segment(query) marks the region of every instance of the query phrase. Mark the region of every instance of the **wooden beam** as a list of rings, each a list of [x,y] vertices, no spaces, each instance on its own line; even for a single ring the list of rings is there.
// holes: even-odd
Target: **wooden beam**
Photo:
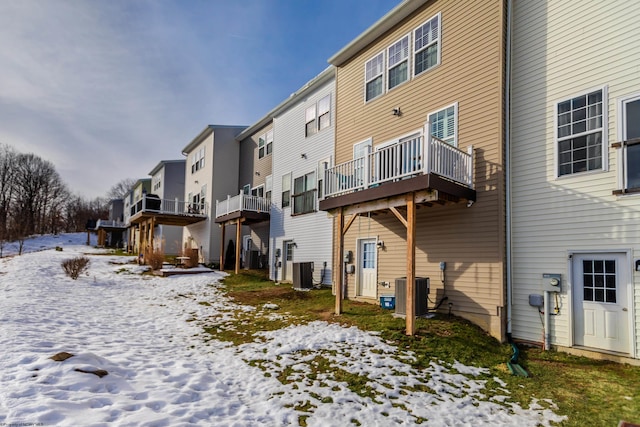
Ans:
[[[236,242],[235,253],[236,251],[235,258],[235,274],[238,274],[240,269],[240,265],[241,235],[242,223],[241,219],[238,219],[236,223]]]
[[[415,230],[416,218],[415,200],[413,194],[409,194],[406,199],[407,205],[407,255],[406,278],[406,334],[410,336],[415,335]]]
[[[348,215],[366,213],[374,211],[390,209],[392,207],[400,207],[406,205],[406,200],[408,195],[412,195],[416,204],[421,204],[431,202],[436,202],[439,198],[439,192],[436,190],[422,190],[415,192],[409,193],[382,199],[374,200],[343,207],[343,215]]]
[[[390,207],[389,209],[396,217],[405,227],[405,228],[408,226],[407,221],[400,213],[395,207]]]
[[[224,249],[226,224],[220,224],[221,228],[221,232],[220,251],[220,262],[219,271],[223,271],[224,269]]]
[[[335,314],[340,316],[342,309],[343,290],[344,280],[344,269],[342,265],[344,254],[344,234],[342,231],[344,228],[344,218],[343,209],[340,207],[337,218],[338,242],[339,244],[337,257],[334,261],[334,269],[337,273],[337,279],[335,293],[336,298],[335,303]]]
[[[347,233],[348,230],[356,218],[356,217],[360,216],[357,214],[353,214],[355,215],[352,215],[345,226],[341,230],[341,231],[343,235]],[[343,218],[343,223],[344,221],[344,216]]]

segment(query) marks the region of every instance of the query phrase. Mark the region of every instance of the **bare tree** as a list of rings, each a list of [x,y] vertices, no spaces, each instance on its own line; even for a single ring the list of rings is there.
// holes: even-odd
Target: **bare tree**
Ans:
[[[0,147],[0,257],[2,257],[4,243],[9,239],[8,226],[9,214],[13,197],[15,181],[14,179],[15,159],[17,154],[13,148],[3,143]]]
[[[122,199],[128,191],[132,189],[135,184],[136,184],[137,180],[132,178],[125,178],[114,185],[110,188],[106,195],[107,199],[111,200],[114,199]]]

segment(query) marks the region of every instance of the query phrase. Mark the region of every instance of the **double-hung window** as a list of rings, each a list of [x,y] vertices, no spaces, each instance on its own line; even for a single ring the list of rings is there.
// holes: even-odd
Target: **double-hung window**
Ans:
[[[457,103],[455,104],[443,109],[432,113],[428,115],[429,127],[429,134],[453,146],[457,146]]]
[[[316,133],[317,126],[316,123],[316,107],[315,102],[314,104],[306,108],[305,113],[305,136],[307,137]]]
[[[387,48],[388,86],[389,90],[405,82],[409,79],[409,34]]]
[[[264,157],[265,157],[265,136],[263,135],[259,137],[258,142],[258,158],[260,159]]]
[[[439,64],[440,60],[440,14],[438,14],[414,30],[414,75],[417,75]]]
[[[365,100],[369,101],[383,94],[384,86],[384,52],[381,52],[365,63]]]
[[[282,196],[281,207],[284,208],[290,206],[291,191],[291,173],[282,176],[282,187],[281,198]]]
[[[268,155],[272,153],[273,141],[273,130],[271,130],[266,133],[265,137],[266,151],[266,155]]]
[[[317,105],[318,111],[318,131],[322,130],[330,126],[330,115],[331,95],[327,95],[318,101],[318,107]]]
[[[292,195],[293,203],[293,208],[292,215],[295,215],[313,212],[315,211],[315,197],[316,193],[315,188],[316,183],[315,180],[315,172],[311,172],[299,177],[294,180],[294,190]]]
[[[622,192],[640,192],[640,94],[633,97],[621,100],[619,106],[620,126],[619,130],[622,142],[616,145],[620,150],[620,156]]]
[[[556,117],[557,121],[556,134],[558,157],[558,177],[587,171],[602,170],[604,166],[603,158],[604,128],[603,110],[604,88],[556,103]]]
[[[195,153],[194,154],[192,158],[191,172],[194,173],[199,170],[203,168],[204,168],[205,162],[205,147],[203,147]]]

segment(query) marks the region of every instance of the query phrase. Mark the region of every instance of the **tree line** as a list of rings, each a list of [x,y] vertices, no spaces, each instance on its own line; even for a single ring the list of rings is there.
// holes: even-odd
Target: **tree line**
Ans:
[[[8,145],[0,144],[0,258],[5,241],[18,241],[20,253],[25,239],[29,236],[37,234],[57,234],[63,232],[72,232],[85,231],[88,221],[108,217],[108,199],[100,197],[90,200],[78,195],[74,195],[63,181],[52,163],[32,153],[21,153]]]

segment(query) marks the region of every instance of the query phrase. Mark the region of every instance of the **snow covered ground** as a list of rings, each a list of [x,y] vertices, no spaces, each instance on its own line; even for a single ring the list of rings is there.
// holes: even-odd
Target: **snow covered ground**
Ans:
[[[208,339],[201,326],[212,319],[232,327],[235,310],[254,311],[256,315],[281,316],[268,308],[241,307],[227,299],[219,287],[220,272],[163,278],[141,275],[143,268],[129,262],[128,258],[98,255],[100,251],[85,245],[87,235],[75,234],[28,240],[25,244],[26,255],[0,259],[0,425],[27,423],[61,426],[273,426],[298,425],[302,420],[309,426],[365,425],[369,426],[414,425],[426,420],[428,426],[543,426],[562,419],[553,412],[553,402],[533,400],[527,409],[511,402],[500,378],[490,376],[488,369],[434,362],[426,371],[417,371],[405,362],[412,357],[385,343],[377,334],[318,321],[263,334],[257,341],[239,346]],[[361,396],[330,374],[308,375],[318,360],[328,361],[331,367],[368,378],[369,396]],[[85,253],[92,260],[88,273],[74,281],[63,274],[60,261]],[[75,355],[60,363],[49,358],[62,351]],[[107,370],[103,378],[76,370]],[[45,248],[62,247],[62,251]]]

